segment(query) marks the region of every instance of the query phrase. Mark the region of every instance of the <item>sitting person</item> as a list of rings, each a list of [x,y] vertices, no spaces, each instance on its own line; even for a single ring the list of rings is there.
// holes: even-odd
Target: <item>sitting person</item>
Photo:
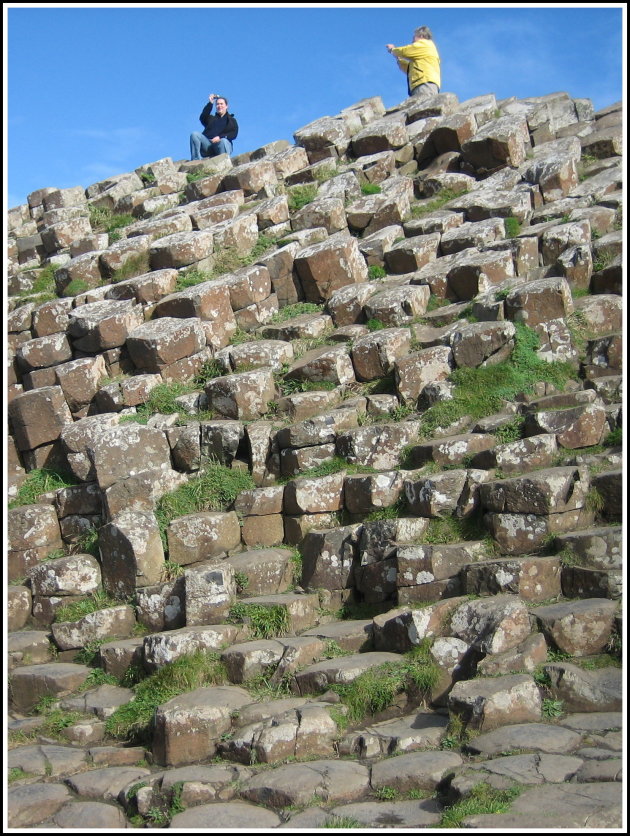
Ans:
[[[204,128],[203,132],[193,132],[190,136],[190,160],[196,160],[225,153],[232,154],[232,144],[238,133],[238,125],[234,116],[227,112],[228,101],[225,97],[211,94],[208,103],[204,108],[199,118]],[[212,106],[216,104],[216,114],[212,115]]]

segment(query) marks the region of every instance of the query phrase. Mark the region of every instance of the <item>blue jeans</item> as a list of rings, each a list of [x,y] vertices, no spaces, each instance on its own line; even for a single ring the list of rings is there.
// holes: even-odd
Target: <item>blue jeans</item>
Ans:
[[[215,156],[226,153],[228,155],[232,153],[232,142],[226,138],[221,138],[218,143],[213,143],[205,136],[200,132],[193,132],[190,136],[190,160],[198,160],[207,157]]]

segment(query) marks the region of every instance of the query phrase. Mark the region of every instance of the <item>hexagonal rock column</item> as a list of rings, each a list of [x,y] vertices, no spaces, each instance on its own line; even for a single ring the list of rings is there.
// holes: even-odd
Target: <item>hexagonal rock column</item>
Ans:
[[[143,371],[159,373],[166,367],[183,358],[189,357],[201,351],[206,345],[206,337],[202,322],[195,318],[181,319],[170,317],[162,317],[133,329],[127,338],[126,344],[131,358],[135,366]]]
[[[124,345],[129,333],[144,322],[143,307],[130,300],[118,301],[108,300],[81,305],[70,312],[67,332],[72,339],[75,348],[87,352],[98,352]]]
[[[462,143],[462,154],[465,160],[480,172],[489,172],[506,165],[516,167],[525,162],[527,150],[530,146],[530,138],[526,119],[521,116],[504,116],[486,123],[469,139]]]
[[[368,278],[367,265],[360,251],[356,239],[343,233],[337,233],[320,243],[314,244],[299,251],[295,256],[294,267],[300,280],[307,301],[319,303],[327,300],[336,290],[349,284],[365,282]]]
[[[16,710],[26,713],[31,711],[41,697],[46,696],[65,696],[76,690],[87,678],[93,669],[81,664],[55,662],[17,668],[12,674],[10,683],[11,701]]]
[[[546,637],[563,652],[573,656],[581,656],[600,653],[609,641],[618,604],[611,600],[594,598],[549,605],[533,609],[532,613]]]
[[[75,622],[62,622],[54,623],[51,627],[55,643],[62,650],[76,649],[84,647],[90,642],[97,640],[129,636],[132,632],[136,623],[133,607],[126,605],[113,607],[109,607],[89,614]]]
[[[237,515],[233,512],[201,512],[182,516],[172,521],[167,530],[169,556],[170,560],[181,565],[185,565],[209,559],[226,556],[228,552],[240,545],[240,527]]]
[[[17,448],[21,451],[33,449],[56,440],[65,426],[74,423],[61,386],[48,386],[20,393],[13,398],[8,405],[8,413]]]
[[[224,561],[204,561],[193,565],[185,570],[185,594],[186,626],[217,624],[225,620],[229,612],[230,607],[236,596],[236,589],[235,572],[232,566]]]
[[[530,675],[516,674],[487,679],[483,678],[455,683],[448,697],[449,713],[460,718],[466,728],[488,731],[501,726],[517,723],[540,721],[542,714],[542,701],[539,689]]]
[[[155,716],[155,728],[153,740],[153,755],[157,763],[168,766],[177,766],[206,760],[214,755],[222,734],[230,730],[232,713],[252,701],[251,695],[243,689],[233,686],[204,687],[178,696],[158,707]]]
[[[267,412],[269,403],[275,396],[275,383],[272,370],[266,368],[253,371],[219,377],[212,380],[205,386],[205,391],[208,401],[208,408],[227,418],[247,420],[256,420]]]
[[[156,519],[152,514],[133,511],[127,511],[119,514],[101,528],[99,542],[104,587],[111,595],[123,600],[133,596],[137,587],[153,585],[160,580],[164,565],[164,553]]]
[[[468,642],[482,652],[491,654],[500,653],[521,643],[531,632],[529,612],[523,601],[516,596],[503,594],[486,599],[473,600],[463,604],[454,611],[451,620],[451,631],[453,635]]]
[[[121,480],[148,470],[169,471],[171,467],[170,448],[164,431],[141,425],[125,424],[109,428],[99,436],[89,442],[88,451],[93,463],[99,487],[104,490]]]

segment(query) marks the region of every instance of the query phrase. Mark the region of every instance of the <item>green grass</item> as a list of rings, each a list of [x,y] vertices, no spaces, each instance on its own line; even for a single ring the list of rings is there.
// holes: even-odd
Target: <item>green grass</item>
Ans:
[[[430,641],[425,640],[416,648],[401,657],[401,662],[388,662],[367,670],[349,683],[333,684],[330,689],[340,695],[342,703],[348,707],[348,718],[351,723],[360,723],[370,716],[388,708],[398,694],[412,686],[427,696],[438,681],[440,674],[439,668],[430,655]]]
[[[500,444],[511,443],[519,440],[524,436],[522,435],[525,420],[523,416],[516,416],[491,432]]]
[[[368,474],[377,472],[373,467],[359,464],[351,464],[339,456],[336,456],[331,459],[322,463],[317,466],[301,472],[298,477],[291,478],[319,478],[345,471],[349,474]]]
[[[8,783],[11,784],[17,781],[25,778],[34,777],[33,774],[25,771],[19,767],[13,767],[8,770]]]
[[[240,255],[234,247],[226,247],[215,253],[214,265],[210,277],[214,279],[226,273],[234,272],[240,268],[252,264],[268,251],[275,246],[275,239],[260,233],[256,243],[247,255]]]
[[[315,303],[305,302],[299,302],[291,304],[285,306],[272,316],[271,323],[281,323],[303,314],[323,314],[323,306]]]
[[[62,293],[62,297],[73,297],[85,292],[90,289],[90,285],[86,281],[77,278],[72,280],[64,289]]]
[[[117,686],[120,684],[118,679],[114,675],[106,673],[103,669],[93,669],[84,682],[75,690],[79,693],[106,684]]]
[[[289,620],[286,608],[279,605],[266,606],[257,604],[247,604],[238,602],[230,608],[227,620],[230,623],[246,623],[254,637],[258,639],[267,639],[285,635],[289,630]]]
[[[461,520],[451,516],[431,519],[424,534],[421,539],[421,543],[434,544],[445,544],[489,539],[488,533],[484,526],[481,515],[472,515]]]
[[[132,255],[123,263],[121,267],[113,271],[110,280],[112,283],[116,283],[148,273],[150,270],[149,254],[145,252]]]
[[[320,826],[321,829],[345,829],[362,828],[365,826],[355,818],[348,816],[343,816],[333,815]]]
[[[575,377],[575,369],[568,363],[547,363],[536,355],[540,340],[534,331],[517,322],[514,349],[510,358],[502,363],[485,367],[456,369],[448,378],[455,384],[454,399],[433,405],[422,416],[421,431],[425,437],[430,436],[440,427],[445,427],[466,415],[475,420],[502,411],[505,403],[513,403],[518,394],[532,392],[535,384],[541,381],[552,383],[561,392],[567,382]]]
[[[89,217],[90,223],[94,232],[105,232],[110,233],[115,230],[122,228],[136,222],[137,219],[132,215],[128,213],[116,213],[112,210],[107,208],[89,205]]]
[[[16,496],[7,507],[12,508],[37,503],[43,494],[80,483],[73,475],[58,470],[42,468],[29,471],[24,481],[20,487]]]
[[[175,286],[175,292],[185,289],[210,280],[212,279],[212,272],[201,270],[197,268],[188,268],[190,269],[180,271],[178,274]]]
[[[118,707],[106,721],[105,727],[107,733],[118,739],[131,741],[148,742],[151,736],[151,726],[154,713],[157,707],[178,695],[202,687],[223,684],[227,678],[227,674],[217,652],[197,651],[180,657],[133,686],[135,697],[131,702]]]
[[[78,621],[86,615],[99,610],[120,605],[124,602],[113,599],[107,593],[101,590],[97,590],[88,598],[59,607],[55,612],[55,622],[59,623],[64,622],[71,622]]]
[[[375,318],[372,318],[366,321],[366,326],[370,332],[373,332],[385,329],[389,327],[379,319]]]
[[[166,383],[159,384],[150,391],[148,399],[145,403],[138,405],[136,415],[147,418],[155,414],[173,414],[181,411],[182,407],[176,402],[176,398],[194,392],[196,387],[192,384],[177,381],[175,382]]]
[[[379,265],[370,265],[368,268],[368,280],[373,280],[383,278],[387,276],[387,273],[385,269]]]
[[[418,204],[412,205],[411,210],[412,218],[419,218],[424,216],[443,207],[447,203],[459,196],[467,191],[458,191],[446,188],[439,191],[428,204]]]
[[[361,183],[361,191],[363,195],[381,194],[382,188],[378,184],[370,183]]]
[[[508,812],[511,804],[518,796],[523,788],[518,785],[506,790],[498,790],[485,783],[481,782],[473,787],[469,795],[444,810],[439,827],[444,828],[460,828],[463,819],[469,816]]]
[[[549,719],[562,717],[564,713],[564,701],[556,699],[546,698],[542,700],[542,716]]]
[[[288,205],[290,213],[294,213],[314,200],[317,194],[318,187],[317,184],[306,184],[291,187],[288,196]]]
[[[240,492],[254,488],[255,484],[251,474],[211,462],[196,476],[175,490],[162,496],[156,504],[155,513],[165,549],[167,549],[166,529],[172,520],[185,515],[206,511],[224,511],[228,510]]]
[[[504,219],[504,223],[505,235],[508,238],[512,238],[517,236],[521,232],[521,228],[520,223],[517,218],[513,217],[509,217]]]

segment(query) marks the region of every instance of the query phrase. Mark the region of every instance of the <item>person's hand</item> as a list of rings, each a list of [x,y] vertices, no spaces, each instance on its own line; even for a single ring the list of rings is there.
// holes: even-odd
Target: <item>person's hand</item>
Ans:
[[[386,48],[391,54],[391,51],[395,48],[394,44],[386,44]]]
[[[214,102],[217,97],[217,94],[210,94],[209,99],[209,101]]]
[[[218,136],[216,136],[211,139],[212,144],[213,143],[217,143],[219,142],[221,138]]]

